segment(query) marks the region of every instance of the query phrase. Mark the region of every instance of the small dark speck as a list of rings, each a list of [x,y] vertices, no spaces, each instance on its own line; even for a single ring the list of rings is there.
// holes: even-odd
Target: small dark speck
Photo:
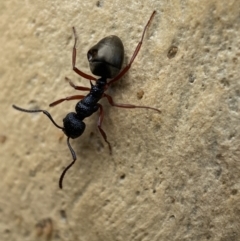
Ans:
[[[196,78],[193,74],[189,74],[189,81],[190,83],[194,83],[194,82]]]
[[[106,201],[105,199],[104,206],[105,206],[109,204],[110,202],[110,200],[108,198]]]
[[[231,133],[228,138],[228,140],[230,140],[234,138],[235,137],[235,133]]]
[[[238,60],[235,56],[232,60],[234,64],[235,63],[236,64]]]
[[[90,132],[89,137],[90,138],[94,138],[94,132]]]
[[[136,191],[136,194],[137,196],[140,195],[140,191]]]
[[[66,220],[67,218],[67,216],[65,210],[60,210],[60,215],[62,219]]]
[[[236,195],[238,192],[238,190],[237,189],[233,189],[231,192],[232,195]]]
[[[120,179],[123,179],[121,180],[125,179],[125,174],[122,174],[120,177]]]
[[[137,97],[138,99],[142,99],[144,95],[144,91],[143,90],[139,90],[137,93]]]
[[[174,46],[171,46],[168,51],[167,57],[170,59],[175,57],[178,51],[178,47]]]
[[[225,87],[229,87],[230,85],[229,81],[225,78],[224,78],[220,80],[220,83]]]
[[[216,156],[216,158],[222,160],[223,159],[223,155],[220,153],[219,152]]]
[[[99,7],[103,7],[103,0],[100,0],[96,2],[96,6]]]
[[[222,169],[221,168],[217,169],[214,173],[217,179],[218,178],[220,177],[222,173]]]
[[[3,143],[1,144],[5,143],[5,142],[7,139],[8,138],[4,135],[0,135],[0,143]]]
[[[154,189],[153,191],[154,195],[156,193],[156,189]]]

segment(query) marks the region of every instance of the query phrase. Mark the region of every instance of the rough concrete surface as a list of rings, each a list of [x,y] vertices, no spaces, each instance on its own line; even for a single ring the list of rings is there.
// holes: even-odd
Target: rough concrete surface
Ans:
[[[0,81],[1,91],[0,149],[1,153],[0,170],[1,181],[0,216],[0,241],[60,240],[83,241],[151,241],[174,240],[185,241],[206,240],[235,241],[240,240],[240,15],[240,0],[221,1],[213,0],[130,1],[124,0],[109,1],[103,0],[23,1],[9,0],[0,2],[0,49]],[[125,65],[129,60],[141,36],[143,28],[155,8],[157,13],[146,34],[142,48],[129,72],[108,91],[116,102],[152,106],[160,109],[162,113],[141,109],[122,109],[110,106],[106,100],[101,101],[105,109],[104,129],[113,147],[113,154],[109,155],[108,148],[97,129],[97,113],[86,119],[87,129],[80,138],[70,141],[79,159],[65,177],[63,190],[59,189],[58,182],[61,172],[72,160],[64,135],[42,113],[28,114],[13,110],[12,104],[31,109],[41,108],[49,111],[58,124],[62,126],[62,120],[67,113],[73,111],[76,101],[69,101],[50,109],[49,103],[60,98],[82,93],[71,88],[64,79],[67,75],[76,85],[89,86],[89,82],[71,71],[71,53],[74,41],[71,27],[75,26],[79,37],[77,59],[77,66],[83,71],[90,74],[86,54],[89,48],[105,36],[115,34],[121,38],[125,47]]]

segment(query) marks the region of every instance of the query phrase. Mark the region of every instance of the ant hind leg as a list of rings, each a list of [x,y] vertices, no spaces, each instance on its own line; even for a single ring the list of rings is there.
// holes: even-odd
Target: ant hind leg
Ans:
[[[110,155],[112,154],[112,148],[110,143],[107,139],[107,135],[106,134],[102,128],[101,126],[103,121],[104,115],[103,108],[101,104],[98,104],[100,112],[99,115],[99,117],[97,125],[100,132],[106,143],[108,144]]]
[[[154,110],[160,113],[162,112],[159,109],[147,106],[138,106],[130,104],[121,104],[115,103],[110,95],[106,94],[104,94],[103,97],[106,97],[108,101],[110,104],[111,105],[116,107],[125,108],[142,108]]]

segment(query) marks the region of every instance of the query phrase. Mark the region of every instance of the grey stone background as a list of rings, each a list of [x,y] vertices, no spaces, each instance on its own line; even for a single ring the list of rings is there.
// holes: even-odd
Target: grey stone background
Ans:
[[[1,91],[0,98],[0,150],[1,154],[0,169],[1,182],[0,215],[0,239],[5,241],[32,240],[128,241],[197,240],[240,240],[240,124],[240,0],[218,1],[214,0],[148,1],[104,0],[96,1],[54,1],[22,1],[10,0],[0,2],[0,87]],[[79,159],[66,175],[63,191],[58,188],[58,180],[62,171],[72,160],[62,132],[53,126],[43,114],[29,114],[18,112],[10,106],[15,104],[25,108],[40,108],[48,110],[59,125],[66,114],[74,110],[75,100],[52,108],[47,105],[58,98],[80,93],[72,89],[63,79],[66,75],[79,85],[89,86],[89,82],[78,76],[71,69],[71,53],[74,40],[71,27],[75,25],[79,38],[77,60],[77,66],[86,73],[90,73],[86,56],[88,49],[105,36],[115,34],[121,38],[125,47],[125,65],[130,58],[141,36],[142,30],[153,10],[158,11],[147,33],[141,50],[128,74],[108,91],[116,102],[151,106],[161,109],[162,113],[141,109],[128,110],[111,107],[104,99],[105,118],[103,126],[113,147],[113,156],[109,155],[108,149],[96,128],[97,114],[86,119],[87,129],[81,137],[71,142]]]

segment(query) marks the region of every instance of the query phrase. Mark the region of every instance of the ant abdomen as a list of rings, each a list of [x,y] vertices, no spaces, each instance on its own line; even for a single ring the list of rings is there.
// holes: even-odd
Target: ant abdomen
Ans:
[[[118,37],[114,35],[109,35],[111,36],[106,37],[101,40],[88,51],[87,56],[89,63],[91,72],[95,75],[107,78],[112,78],[116,76],[120,71],[122,67],[124,56],[124,47],[122,42],[119,37]]]

